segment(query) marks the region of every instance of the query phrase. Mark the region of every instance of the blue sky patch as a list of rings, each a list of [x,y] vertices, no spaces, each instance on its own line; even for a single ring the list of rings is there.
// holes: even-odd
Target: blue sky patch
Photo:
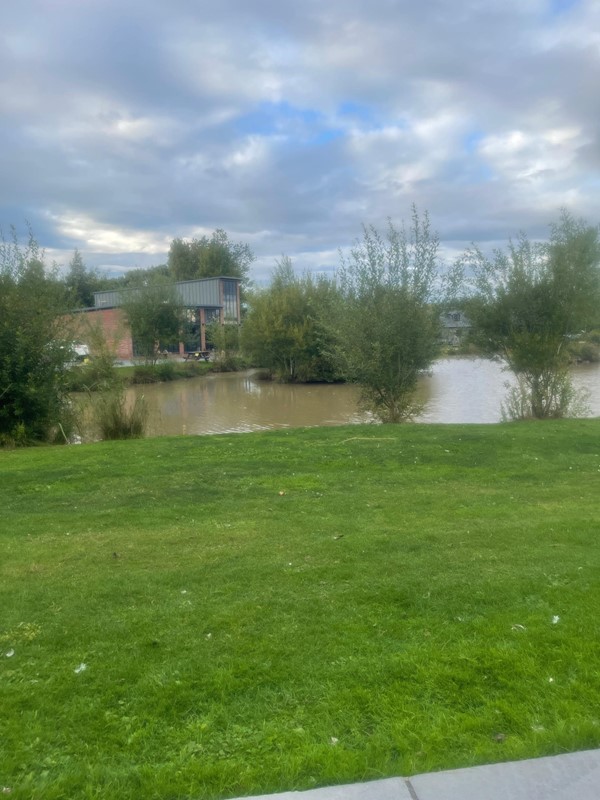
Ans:
[[[323,114],[315,110],[296,107],[286,102],[278,103],[262,103],[253,111],[238,118],[235,124],[238,134],[247,135],[255,134],[265,136],[281,134],[293,139],[302,144],[307,142],[319,144],[326,143],[341,137],[344,133],[342,129],[330,126]]]
[[[378,129],[383,127],[385,122],[373,107],[353,101],[344,101],[338,107],[337,112],[339,116],[351,118],[366,128],[373,129]],[[393,124],[400,127],[405,127],[405,121],[400,121],[394,120]]]
[[[468,154],[472,154],[477,151],[480,143],[483,139],[485,135],[484,132],[478,129],[476,129],[468,133],[464,140],[465,149]]]
[[[561,15],[568,12],[573,8],[580,4],[581,0],[550,0],[550,10],[551,14],[556,15]]]

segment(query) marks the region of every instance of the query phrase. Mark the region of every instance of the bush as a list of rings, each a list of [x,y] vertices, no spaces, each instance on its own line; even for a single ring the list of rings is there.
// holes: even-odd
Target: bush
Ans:
[[[241,354],[230,354],[224,356],[220,356],[216,358],[212,366],[212,371],[217,372],[234,372],[243,370],[248,368],[248,362]]]
[[[159,381],[167,382],[175,380],[177,377],[177,372],[175,364],[170,361],[164,361],[158,363],[155,368],[157,377]]]
[[[114,367],[113,360],[100,357],[91,359],[88,363],[72,367],[66,377],[66,383],[67,391],[72,392],[85,392],[103,390],[111,387],[120,381],[117,371]]]
[[[582,362],[595,363],[600,362],[600,348],[597,344],[587,341],[585,342],[580,342],[574,349],[574,355],[577,360]]]
[[[516,385],[505,384],[509,391],[502,405],[502,418],[504,422],[540,419],[559,419],[566,416],[585,416],[589,411],[586,392],[575,389],[567,373],[548,370],[540,375],[531,376],[525,373],[518,375]]]
[[[52,440],[60,422],[65,420],[67,401],[65,381],[72,337],[64,316],[67,302],[65,290],[56,273],[45,268],[42,253],[31,235],[26,248],[21,248],[14,233],[12,242],[7,242],[0,236],[0,436],[5,444],[19,445]]]
[[[189,362],[178,363],[176,364],[177,378],[191,378],[201,376],[213,371],[214,371],[214,367],[211,363],[202,361],[203,362],[187,361]]]
[[[465,299],[465,312],[474,325],[474,333],[484,352],[501,358],[518,380],[518,391],[507,400],[507,416],[511,418],[556,418],[572,414],[574,406],[567,365],[578,343],[565,344],[575,330],[585,330],[596,319],[600,296],[600,230],[563,212],[558,223],[552,226],[549,242],[530,242],[523,233],[506,251],[494,250],[491,260],[476,247],[470,249],[460,261],[466,281],[471,281],[471,291]]]
[[[206,362],[192,362],[194,361],[180,363],[171,361],[166,361],[155,365],[139,365],[135,367],[130,379],[130,384],[150,384],[160,382],[166,382],[176,380],[182,378],[190,378],[200,376],[214,370],[213,365]]]
[[[596,329],[591,331],[587,334],[587,337],[588,341],[592,342],[592,343],[600,345],[600,330]]]
[[[430,367],[439,352],[439,314],[434,304],[443,285],[439,272],[439,239],[431,230],[427,213],[421,219],[413,206],[412,227],[396,229],[390,220],[386,236],[382,236],[373,226],[364,226],[362,240],[357,241],[347,258],[343,258],[339,276],[341,299],[335,325],[338,340],[337,349],[343,372],[360,386],[360,399],[362,407],[370,411],[382,422],[397,423],[411,419],[419,411],[420,405],[415,399],[419,375]]]
[[[160,382],[156,369],[153,365],[147,365],[136,365],[133,374],[131,381],[134,384],[148,384]]]
[[[124,389],[119,389],[103,393],[96,401],[93,411],[100,438],[104,440],[117,440],[137,438],[141,438],[145,435],[148,413],[147,405],[143,397],[137,397],[132,406],[128,408]]]

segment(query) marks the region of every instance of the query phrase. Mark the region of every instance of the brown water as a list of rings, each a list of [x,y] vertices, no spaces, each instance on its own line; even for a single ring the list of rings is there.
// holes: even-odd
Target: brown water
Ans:
[[[291,427],[337,425],[370,421],[369,415],[357,411],[357,388],[349,385],[283,385],[258,380],[254,372],[211,375],[190,380],[132,388],[129,395],[144,394],[150,410],[149,435],[206,434],[251,431]],[[418,421],[449,423],[493,423],[501,420],[501,403],[506,391],[508,376],[497,363],[475,358],[453,358],[439,361],[434,366],[430,375],[422,377],[419,388],[419,399],[426,405]],[[576,386],[589,392],[590,415],[600,416],[600,366],[592,365],[574,369],[574,379]]]

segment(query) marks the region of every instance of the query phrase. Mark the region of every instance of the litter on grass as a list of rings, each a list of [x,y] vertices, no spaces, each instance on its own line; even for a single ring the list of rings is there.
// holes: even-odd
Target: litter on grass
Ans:
[[[87,669],[87,665],[84,663],[80,663],[80,665],[73,671],[77,674],[78,674],[86,670]]]

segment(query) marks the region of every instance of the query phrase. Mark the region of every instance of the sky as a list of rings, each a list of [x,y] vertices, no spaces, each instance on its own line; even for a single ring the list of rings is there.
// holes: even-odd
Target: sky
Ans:
[[[0,225],[5,235],[13,224],[22,235],[28,224],[50,259],[65,265],[78,247],[86,264],[112,274],[165,262],[171,239],[199,237],[222,227],[233,241],[248,242],[256,256],[252,278],[263,284],[282,254],[290,256],[297,271],[332,272],[339,264],[339,253],[361,236],[361,225],[409,221],[412,204],[428,212],[442,243],[442,255],[450,261],[473,241],[488,250],[524,229],[532,238],[543,238],[563,207],[597,225],[600,220],[600,0],[243,0],[22,0],[3,6],[0,34]]]

